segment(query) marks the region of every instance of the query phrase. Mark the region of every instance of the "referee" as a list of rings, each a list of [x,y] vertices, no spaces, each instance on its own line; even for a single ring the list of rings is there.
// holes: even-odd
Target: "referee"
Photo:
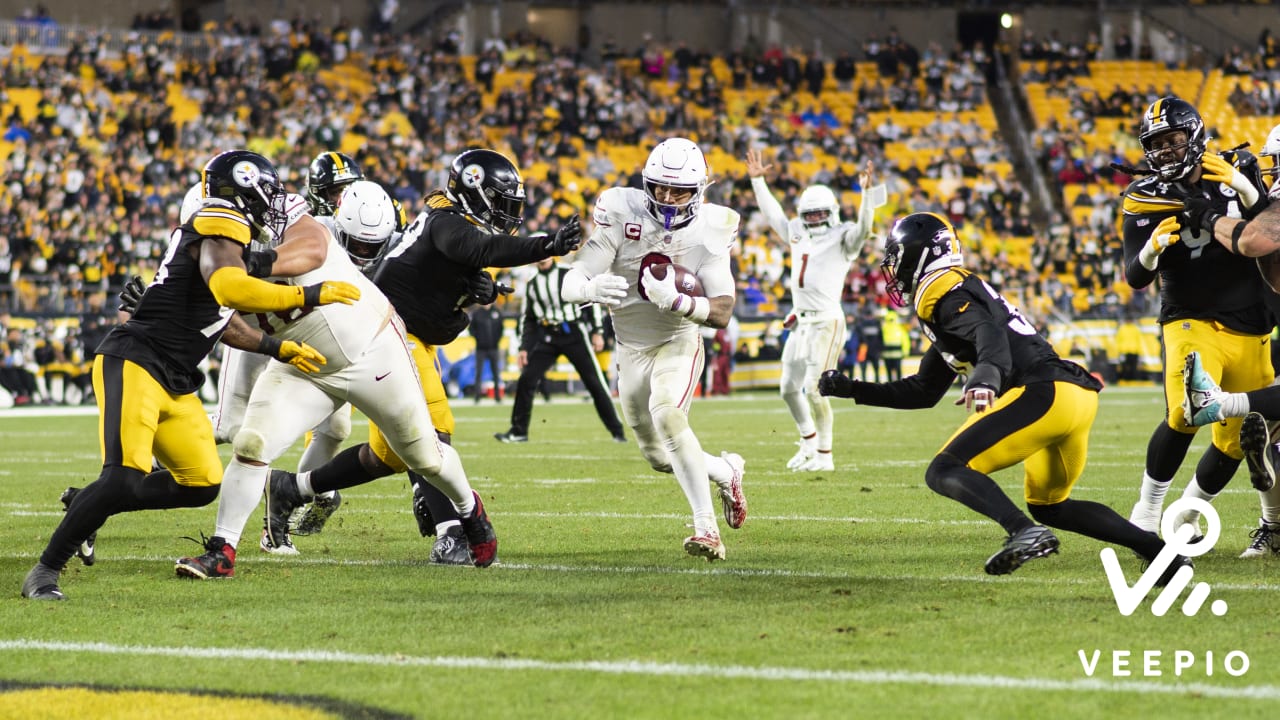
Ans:
[[[517,384],[510,431],[494,434],[497,440],[510,443],[527,442],[534,395],[538,385],[552,365],[562,356],[568,358],[592,396],[598,416],[617,442],[627,441],[594,353],[603,348],[603,337],[594,313],[581,311],[576,304],[563,301],[560,294],[562,281],[569,268],[556,265],[554,257],[537,262],[537,273],[529,279],[524,289],[522,330],[518,361],[521,371]]]

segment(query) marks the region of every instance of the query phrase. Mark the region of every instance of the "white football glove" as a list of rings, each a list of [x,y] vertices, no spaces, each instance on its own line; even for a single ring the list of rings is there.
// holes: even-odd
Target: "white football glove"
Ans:
[[[652,273],[650,267],[646,267],[641,279],[642,285],[650,301],[662,310],[670,311],[675,305],[681,294],[675,287],[675,272],[669,269],[663,279],[659,280]]]
[[[583,285],[583,295],[586,302],[598,303],[612,307],[618,306],[626,295],[628,284],[625,278],[618,275],[606,272],[593,277]]]

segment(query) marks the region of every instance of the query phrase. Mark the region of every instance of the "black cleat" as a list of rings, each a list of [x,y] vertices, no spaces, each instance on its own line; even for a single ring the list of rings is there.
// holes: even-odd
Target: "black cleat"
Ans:
[[[468,541],[461,525],[450,527],[436,539],[429,557],[429,562],[433,564],[446,565],[463,565],[468,566],[474,564]]]
[[[1248,412],[1243,419],[1239,438],[1253,486],[1260,492],[1266,492],[1274,488],[1276,477],[1275,446],[1271,443],[1269,430],[1265,419],[1259,412]]]
[[[432,536],[436,535],[436,524],[426,498],[420,491],[420,486],[415,485],[414,490],[412,505],[413,514],[422,537]]]
[[[58,584],[60,572],[38,562],[26,576],[23,583],[21,593],[22,597],[34,600],[42,600],[61,601],[66,599]]]
[[[77,549],[76,555],[82,562],[86,566],[92,566],[96,561],[96,555],[95,551],[96,541],[96,530],[87,537],[80,545]],[[60,495],[60,500],[64,506],[64,513],[68,510],[76,497],[83,488],[69,487]]]
[[[330,497],[325,494],[320,494],[316,496],[294,528],[292,528],[292,533],[301,536],[320,534],[328,520],[338,509],[342,503],[341,494],[335,490]]]
[[[284,554],[298,554],[289,537],[288,524],[289,518],[293,511],[305,503],[295,481],[295,474],[284,470],[271,470],[265,491],[266,499],[266,520],[264,524],[264,533],[259,546],[266,552]]]
[[[221,537],[215,536],[201,543],[207,552],[199,556],[180,558],[175,565],[175,571],[178,576],[199,579],[218,579],[234,577],[235,549]]]
[[[519,435],[509,431],[504,433],[495,433],[494,438],[500,442],[509,443],[523,443],[528,442],[528,435]]]
[[[1168,567],[1155,582],[1155,587],[1166,587],[1172,580],[1177,571],[1183,567],[1193,567],[1192,558],[1178,554]]]
[[[1011,573],[1030,560],[1040,558],[1058,552],[1059,540],[1049,528],[1039,525],[1032,525],[1008,537],[1002,549],[993,555],[986,561],[985,568],[986,573],[992,575],[1003,575]]]

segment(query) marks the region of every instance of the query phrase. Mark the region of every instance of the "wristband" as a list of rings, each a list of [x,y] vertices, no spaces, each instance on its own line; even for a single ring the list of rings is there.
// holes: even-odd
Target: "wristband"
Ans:
[[[279,359],[283,343],[278,339],[270,335],[264,333],[258,345],[256,352],[274,358]]]
[[[1239,255],[1239,242],[1247,223],[1241,222],[1237,222],[1232,232],[1231,239],[1231,252],[1235,255]]]
[[[304,306],[310,306],[312,307],[320,305],[320,299],[323,283],[318,283],[303,287],[303,298]]]
[[[264,251],[250,251],[245,259],[246,270],[249,276],[257,278],[266,278],[271,276],[272,267],[278,256],[277,251],[273,249],[269,249]]]

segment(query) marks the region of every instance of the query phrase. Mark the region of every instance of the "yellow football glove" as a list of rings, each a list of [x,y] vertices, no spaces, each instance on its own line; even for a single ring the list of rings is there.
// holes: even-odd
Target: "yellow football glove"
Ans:
[[[304,287],[304,303],[308,306],[318,306],[336,303],[352,304],[360,299],[361,295],[359,288],[352,284],[340,281],[327,281]]]
[[[1228,185],[1238,193],[1245,208],[1250,208],[1259,200],[1259,193],[1247,177],[1226,160],[1216,153],[1207,151],[1202,158],[1201,163],[1203,171],[1201,176],[1202,180],[1221,183]]]
[[[1139,254],[1139,261],[1147,270],[1155,270],[1158,263],[1158,257],[1172,245],[1179,241],[1181,228],[1179,217],[1175,215],[1167,217],[1158,224]]]
[[[286,340],[282,342],[277,357],[280,361],[288,363],[304,373],[313,374],[319,372],[320,366],[327,363],[327,359],[319,351],[304,343]]]

